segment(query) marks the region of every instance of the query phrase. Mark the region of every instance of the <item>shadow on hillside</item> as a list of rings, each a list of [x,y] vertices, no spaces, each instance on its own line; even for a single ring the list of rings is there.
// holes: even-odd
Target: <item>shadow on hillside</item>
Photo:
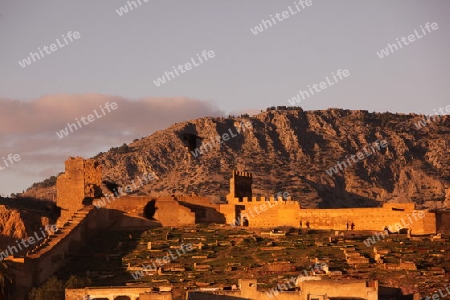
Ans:
[[[345,191],[343,188],[337,187],[331,187],[331,186],[322,184],[303,178],[303,181],[307,183],[316,190],[319,195],[322,199],[318,206],[320,208],[348,208],[371,207],[380,207],[380,202],[374,199],[366,197]]]
[[[143,217],[131,216],[121,211],[112,209],[108,209],[108,215],[110,223],[108,228],[98,230],[86,239],[83,246],[76,248],[78,249],[75,253],[71,253],[67,265],[56,274],[58,278],[67,280],[70,275],[76,275],[80,277],[88,276],[93,280],[93,284],[104,285],[118,286],[124,285],[124,283],[133,279],[130,274],[126,269],[127,266],[122,263],[122,259],[126,256],[136,251],[141,243],[141,239],[144,234],[162,226],[160,222],[149,220]],[[99,219],[93,221],[96,223]]]

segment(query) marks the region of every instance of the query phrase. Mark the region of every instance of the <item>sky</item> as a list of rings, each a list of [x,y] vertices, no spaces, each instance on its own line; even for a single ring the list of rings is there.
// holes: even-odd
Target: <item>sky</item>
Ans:
[[[219,116],[244,112],[256,113],[270,106],[291,105],[290,99],[329,78],[333,84],[326,84],[296,104],[306,110],[337,108],[431,114],[437,109],[450,105],[448,80],[450,35],[450,0],[401,0],[359,1],[311,0],[300,5],[299,0],[188,1],[58,0],[0,0],[0,195],[21,192],[32,184],[64,170],[64,161],[69,156],[89,157],[167,127],[174,123],[205,116]],[[61,139],[56,132],[103,107],[105,114]],[[20,154],[20,161],[7,160],[9,154]],[[163,83],[157,80],[170,72],[175,74]],[[108,103],[117,102],[117,110],[105,110]],[[346,70],[348,76],[332,77]],[[390,55],[382,55],[383,48]]]

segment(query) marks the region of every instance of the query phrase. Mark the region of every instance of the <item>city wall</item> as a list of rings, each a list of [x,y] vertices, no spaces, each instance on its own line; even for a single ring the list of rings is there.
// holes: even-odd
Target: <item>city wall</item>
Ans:
[[[38,286],[42,284],[58,270],[67,263],[69,255],[79,249],[86,241],[92,233],[105,228],[109,226],[101,212],[91,207],[85,207],[72,215],[62,227],[58,227],[60,231],[50,237],[47,245],[34,253],[23,258],[8,258],[12,265],[12,269],[16,277],[16,290],[18,293],[14,299],[25,299],[26,295],[33,286]]]
[[[406,228],[411,229],[411,234],[432,234],[436,233],[436,215],[427,211],[414,210],[414,204],[386,204],[379,208],[356,208],[334,209],[301,209],[299,216],[304,228],[308,222],[310,229],[321,229],[352,230],[351,225],[354,224],[354,230],[382,231],[387,225],[391,231],[395,231],[395,224],[400,224],[401,228]]]
[[[97,208],[90,203],[98,204],[98,198],[101,193],[101,167],[94,161],[76,157],[66,160],[66,172],[57,178],[57,203],[62,209],[62,214],[57,224],[60,231],[50,239],[47,246],[24,258],[7,258],[13,262],[17,278],[17,290],[20,294],[15,299],[25,299],[25,294],[34,286],[40,285],[44,282],[67,262],[68,256],[78,250],[88,239],[91,234],[109,228],[114,224],[116,230],[133,227],[141,228],[159,226],[182,226],[205,222],[233,223],[240,217],[247,217],[247,226],[262,227],[292,226],[297,227],[309,225],[311,229],[331,229],[344,230],[353,223],[355,230],[367,230],[382,231],[384,227],[398,223],[404,228],[410,228],[414,234],[430,234],[436,232],[436,214],[428,212],[415,210],[413,204],[386,204],[380,208],[318,209],[302,209],[297,201],[252,196],[252,177],[250,173],[234,171],[230,183],[230,193],[227,197],[228,204],[214,204],[206,197],[145,197],[123,196],[113,199],[102,208]],[[143,217],[144,207],[154,198],[156,209],[153,221]],[[424,217],[419,219],[419,213],[423,213]],[[440,224],[444,222],[440,216]],[[251,295],[254,291],[247,290]]]
[[[227,224],[233,223],[237,221],[243,221],[245,218],[248,222],[247,226],[254,227],[265,227],[290,226],[299,227],[300,215],[299,217],[300,209],[298,202],[290,200],[283,200],[280,196],[277,200],[273,197],[244,197],[242,198],[235,198],[227,204],[221,204],[219,208],[220,212],[224,214]]]
[[[234,171],[230,180],[230,192],[227,196],[227,204],[220,204],[219,210],[225,217],[227,224],[238,224],[253,227],[267,227],[288,226],[328,230],[353,230],[359,230],[382,231],[387,225],[391,231],[395,231],[398,223],[402,229],[407,227],[414,234],[435,234],[437,230],[436,214],[432,212],[415,210],[415,203],[386,203],[382,207],[372,208],[313,209],[302,209],[297,201],[261,197],[262,198],[252,197],[252,173]],[[444,220],[439,223],[444,225]]]
[[[402,229],[406,228],[410,229],[412,234],[434,234],[437,232],[436,221],[436,214],[423,210],[416,210],[413,203],[403,204],[385,204],[381,207],[377,208],[353,208],[331,209],[302,209],[297,201],[261,197],[260,199],[253,197],[250,202],[246,196],[242,199],[235,198],[231,203],[220,205],[220,212],[224,214],[226,219],[227,224],[233,223],[239,220],[248,219],[246,226],[255,227],[267,227],[288,226],[327,230],[352,230],[352,224],[354,230],[382,231],[387,225],[391,231],[395,231],[398,223]],[[265,207],[264,211],[260,208]]]

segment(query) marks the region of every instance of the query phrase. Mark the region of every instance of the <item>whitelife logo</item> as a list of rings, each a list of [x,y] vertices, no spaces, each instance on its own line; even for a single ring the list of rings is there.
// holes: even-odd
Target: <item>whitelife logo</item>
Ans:
[[[141,7],[143,4],[140,2],[142,1],[145,3],[149,2],[149,0],[137,0],[135,1],[127,1],[128,6],[126,5],[116,10],[116,11],[119,16],[123,16],[125,14],[129,12],[128,8],[129,6],[131,12],[135,8],[139,7],[138,6],[136,2],[137,1]],[[133,8],[132,3],[134,6],[134,8]]]
[[[419,39],[427,35],[427,33],[424,28],[420,25],[423,35],[421,35],[416,31],[418,30],[414,30],[414,34],[410,34],[407,38],[403,36],[402,36],[401,40],[405,46],[408,45],[416,40],[416,38]],[[376,53],[380,58],[383,58],[391,53],[394,53],[394,51],[398,51],[399,49],[395,43],[393,44],[388,43],[387,47]],[[435,22],[432,23],[428,22],[425,25],[425,27],[430,34],[431,30],[431,29],[436,30],[439,28],[437,23]],[[397,43],[400,48],[402,48],[402,43],[398,40],[400,39],[396,38]],[[409,42],[405,41],[408,39]]]
[[[335,76],[334,72],[331,73],[333,77],[334,81],[335,82],[329,80],[328,76],[324,78],[327,80],[318,84],[314,83],[311,88],[311,85],[308,85],[309,93],[310,91],[311,95],[306,91],[299,90],[299,93],[295,96],[288,100],[289,103],[294,106],[300,104],[301,102],[300,96],[305,100],[307,96],[308,98],[313,95],[314,95],[314,91],[318,93],[319,92],[333,85],[340,81],[335,77],[337,76],[339,77],[341,81],[345,78],[349,76],[350,76],[350,72],[346,69],[342,71],[340,68],[339,71],[338,69]]]
[[[6,159],[3,157],[2,157],[4,165],[6,165],[3,167],[0,162],[0,171],[1,171],[14,164],[14,162],[18,162],[22,159],[21,158],[19,154],[14,154],[14,156],[11,152]],[[7,159],[10,162],[8,165]]]
[[[243,223],[245,220],[249,221],[256,216],[260,215],[261,214],[267,210],[272,208],[277,205],[283,201],[285,201],[290,197],[290,193],[288,192],[281,193],[280,191],[276,196],[276,200],[277,199],[282,196],[283,200],[278,200],[273,202],[267,201],[262,202],[259,207],[259,211],[257,206],[253,206],[253,209],[249,209],[248,211],[242,212],[241,210],[241,213],[233,222],[229,223],[232,227],[239,226],[243,225]]]
[[[70,43],[66,40],[69,39],[71,43],[72,42],[77,39],[81,37],[79,32],[77,31],[73,32],[69,31],[66,36],[62,35],[62,36],[64,40],[65,44],[62,44],[59,39],[58,37],[56,40],[57,44],[51,44],[49,47],[45,45],[42,50],[39,46],[38,49],[38,53],[37,53],[30,52],[30,55],[26,58],[21,61],[18,62],[21,67],[24,68],[32,63],[31,59],[34,62],[36,62],[36,58],[40,59],[44,57],[43,49],[44,50],[46,54],[51,54],[51,53],[56,51],[59,49],[64,47]],[[39,54],[39,52],[41,54],[39,57]],[[47,50],[50,49],[51,51]],[[56,46],[58,45],[59,47]]]
[[[43,240],[48,237],[48,235],[54,234],[58,229],[57,225],[47,225],[46,224],[45,229],[43,228],[42,227],[40,231],[41,235],[40,237],[38,232],[34,232],[34,238],[33,236],[29,236],[25,241],[25,239],[21,239],[21,241],[17,240],[16,243],[17,243],[17,247],[15,246],[8,246],[6,250],[2,252],[0,252],[0,261],[1,261],[8,257],[18,253],[20,251],[24,250],[24,249],[29,247],[39,241]],[[18,246],[19,250],[17,249]]]
[[[156,271],[158,267],[156,265],[157,263],[159,267],[161,267],[180,257],[184,254],[186,254],[186,251],[191,251],[194,249],[192,243],[187,243],[189,244],[181,244],[179,250],[183,251],[180,253],[177,248],[176,250],[176,254],[172,253],[169,249],[168,254],[161,259],[157,259],[152,263],[153,267],[150,264],[146,265],[142,265],[142,270],[137,271],[131,274],[135,280],[136,280],[144,276],[145,276],[144,271],[147,272],[152,271]]]
[[[69,135],[69,129],[71,134],[74,130],[77,130],[82,127],[80,120],[82,121],[84,125],[88,125],[88,124],[93,122],[97,119],[101,118],[101,117],[106,115],[104,108],[109,112],[110,114],[111,110],[115,110],[119,107],[118,106],[116,102],[112,102],[111,104],[108,102],[104,104],[103,108],[101,104],[99,107],[101,108],[102,115],[99,114],[96,109],[93,110],[94,114],[91,114],[86,117],[82,116],[79,121],[78,118],[75,119],[78,125],[78,126],[74,123],[67,123],[67,126],[63,129],[56,133],[60,140],[64,137]]]
[[[341,171],[345,170],[347,167],[352,165],[352,161],[356,164],[357,162],[361,161],[370,156],[373,154],[377,153],[376,149],[381,150],[381,148],[384,148],[388,146],[388,142],[386,140],[382,140],[381,142],[378,140],[371,145],[370,144],[370,149],[374,152],[367,151],[365,146],[362,151],[360,151],[355,154],[350,155],[349,159],[347,154],[346,159],[348,166],[344,160],[340,162],[339,162],[334,166],[325,171],[330,176],[339,172],[339,167]],[[351,162],[350,157],[352,160]],[[374,147],[375,146],[376,150]]]
[[[377,241],[376,238],[377,238],[379,242],[380,240],[385,238],[388,237],[390,232],[399,232],[402,228],[407,228],[415,221],[418,221],[418,216],[421,220],[425,217],[425,213],[423,211],[419,211],[417,216],[415,211],[412,212],[412,213],[414,220],[413,222],[412,217],[408,214],[407,216],[409,220],[409,223],[405,222],[404,218],[400,219],[402,224],[398,223],[396,223],[393,225],[387,226],[384,231],[376,233],[371,237],[370,237],[363,241],[366,246],[369,247],[372,245],[375,245]]]
[[[178,69],[181,73],[185,73],[190,70],[192,69],[192,65],[196,67],[202,64],[203,63],[202,56],[205,61],[208,61],[208,57],[212,59],[216,56],[213,50],[209,50],[207,53],[205,49],[200,56],[197,52],[197,57],[199,62],[201,63],[197,64],[193,57],[191,60],[192,64],[190,62],[186,63],[183,65],[179,64],[178,67],[173,66],[174,71],[177,76],[181,76],[180,75],[177,70]],[[174,73],[170,71],[168,72],[166,71],[162,77],[160,77],[153,81],[156,86],[160,88],[161,85],[166,83],[166,77],[168,82],[172,79],[176,79]],[[182,68],[184,67],[185,69]],[[169,77],[171,76],[172,78]]]
[[[424,127],[425,127],[433,122],[437,122],[441,120],[442,116],[446,115],[445,113],[450,113],[450,105],[447,105],[445,108],[445,112],[443,107],[441,107],[437,110],[442,114],[440,116],[436,110],[437,109],[434,109],[435,115],[433,116],[426,116],[421,120],[420,120],[414,124],[418,130],[423,128]]]
[[[233,134],[233,133],[230,127],[227,131],[231,134],[225,133],[221,135],[223,136],[218,135],[214,138],[210,138],[212,142],[212,144],[208,142],[202,142],[201,146],[191,151],[192,155],[196,158],[200,155],[205,153],[208,152],[207,145],[209,148],[209,150],[212,150],[214,146],[218,147],[219,146],[230,139],[230,134],[232,139],[233,138],[245,131],[245,128],[251,129],[252,125],[251,121],[247,121],[246,123],[242,122],[241,121],[241,125],[239,128],[235,128],[236,130],[236,134]]]
[[[140,183],[137,187],[134,180],[131,181],[131,185],[128,185],[125,187],[126,193],[123,193],[123,188],[119,187],[119,188],[112,191],[114,192],[108,195],[109,194],[107,194],[99,200],[97,200],[94,204],[94,206],[98,209],[104,207],[108,204],[114,201],[121,196],[129,195],[127,193],[131,193],[137,190],[152,180],[156,179],[158,178],[155,173],[152,172],[151,174],[145,173],[142,176],[142,180],[138,175],[137,180],[141,181],[140,182]],[[134,185],[134,190],[133,188]],[[113,196],[115,195],[116,197]]]
[[[296,10],[292,10],[291,6],[288,6],[289,11],[284,11],[280,14],[281,13],[276,13],[275,15],[276,19],[280,22],[298,13],[302,10],[305,10],[307,6],[308,7],[312,5],[312,0],[300,0],[297,2],[299,3],[295,2],[294,3]],[[272,22],[269,20],[260,20],[263,22],[253,28],[250,29],[253,34],[256,35],[263,32],[264,30],[277,24],[276,20],[274,19],[273,15],[270,15],[270,20],[271,18]],[[301,10],[299,6],[299,4],[302,8]]]

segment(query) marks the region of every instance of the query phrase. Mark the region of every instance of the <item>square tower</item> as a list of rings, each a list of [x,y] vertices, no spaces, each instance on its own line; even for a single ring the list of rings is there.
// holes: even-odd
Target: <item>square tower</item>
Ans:
[[[252,200],[252,174],[249,172],[242,172],[234,170],[231,178],[230,179],[230,192],[227,196],[227,200],[231,200],[237,198],[243,199],[245,196]]]
[[[58,226],[61,226],[70,219],[73,214],[84,207],[86,199],[93,199],[102,195],[101,188],[102,174],[101,167],[97,161],[93,160],[86,160],[80,157],[69,157],[65,163],[65,173],[58,176],[56,184],[57,192],[57,204],[61,209],[61,215],[58,221]]]

